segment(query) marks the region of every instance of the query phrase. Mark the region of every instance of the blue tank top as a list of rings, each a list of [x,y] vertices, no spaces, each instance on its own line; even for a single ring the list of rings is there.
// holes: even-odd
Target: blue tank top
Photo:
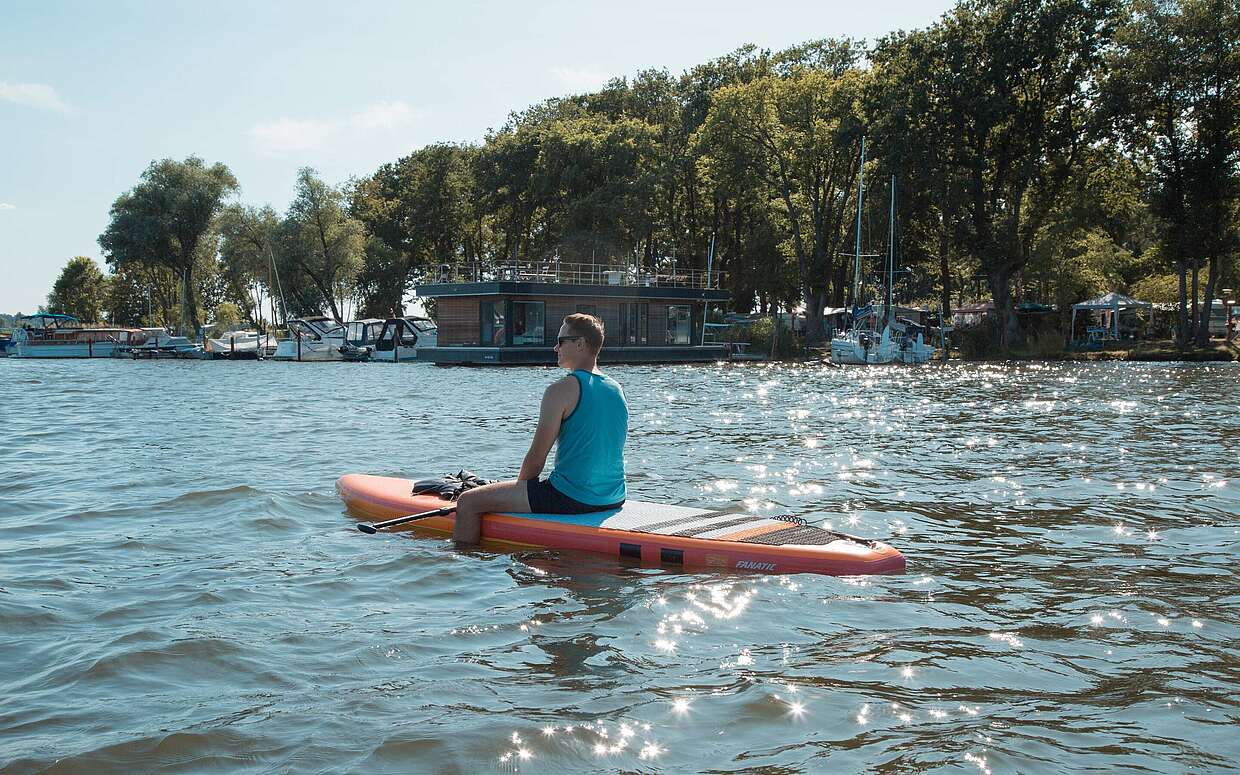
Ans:
[[[551,485],[562,494],[587,505],[611,505],[625,500],[626,493],[623,449],[628,429],[628,407],[621,386],[609,377],[576,369],[572,374],[580,384],[580,395],[577,405],[561,425],[553,470],[549,478]]]

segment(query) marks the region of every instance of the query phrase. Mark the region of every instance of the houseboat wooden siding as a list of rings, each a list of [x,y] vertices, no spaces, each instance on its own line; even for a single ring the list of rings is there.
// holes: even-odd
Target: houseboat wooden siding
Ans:
[[[436,322],[439,332],[439,346],[477,346],[481,344],[479,340],[480,333],[479,298],[475,297],[453,298],[439,298],[436,307]]]
[[[439,363],[466,363],[519,364],[554,363],[553,345],[562,318],[581,310],[601,317],[607,333],[602,362],[678,362],[711,361],[724,357],[725,351],[718,345],[702,345],[702,322],[707,304],[726,304],[728,292],[715,289],[626,286],[593,286],[550,283],[500,281],[425,285],[417,287],[418,296],[436,299],[436,315],[439,332],[438,347],[420,351],[419,357]],[[668,337],[669,308],[676,307],[680,336]],[[541,325],[533,325],[523,317],[541,312]],[[522,307],[522,302],[535,302],[542,307]]]

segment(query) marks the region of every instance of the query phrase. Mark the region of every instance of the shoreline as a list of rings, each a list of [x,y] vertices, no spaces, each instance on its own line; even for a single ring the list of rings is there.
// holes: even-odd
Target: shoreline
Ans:
[[[1063,351],[1055,353],[1020,354],[1014,353],[1005,357],[966,359],[971,360],[1031,360],[1089,362],[1123,361],[1144,362],[1188,362],[1199,363],[1240,361],[1240,348],[1235,341],[1229,342],[1224,341],[1212,342],[1203,348],[1178,349],[1172,341],[1162,340],[1153,342],[1134,343],[1132,347],[1117,347],[1087,351]]]
[[[1169,339],[1135,344],[1135,346],[1123,348],[1116,347],[1090,351],[1074,351],[1062,350],[1057,352],[993,354],[989,355],[967,357],[954,350],[948,357],[947,361],[980,363],[1010,361],[1085,362],[1168,362],[1213,363],[1240,362],[1240,340],[1227,341],[1212,341],[1206,348],[1185,350],[1178,349]],[[821,356],[783,359],[770,357],[768,361],[794,360],[830,362]],[[944,359],[940,355],[931,359],[930,363],[943,363]]]

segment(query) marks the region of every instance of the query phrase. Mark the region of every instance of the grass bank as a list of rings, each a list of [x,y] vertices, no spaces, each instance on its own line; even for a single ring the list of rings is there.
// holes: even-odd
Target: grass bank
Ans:
[[[1102,349],[1086,351],[1071,351],[1064,348],[1061,341],[1057,344],[1034,340],[1006,355],[997,352],[971,353],[952,350],[952,358],[973,361],[1017,360],[1040,361],[1072,361],[1225,362],[1240,361],[1240,342],[1234,341],[1230,343],[1214,339],[1205,348],[1179,349],[1173,340],[1152,340],[1110,345]]]

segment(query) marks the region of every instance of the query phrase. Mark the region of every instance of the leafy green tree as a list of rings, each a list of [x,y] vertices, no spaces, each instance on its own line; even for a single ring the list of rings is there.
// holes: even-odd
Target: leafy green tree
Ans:
[[[115,267],[130,262],[165,267],[178,274],[181,282],[181,330],[189,330],[186,323],[196,329],[200,320],[194,274],[201,262],[203,242],[225,197],[238,189],[237,181],[227,167],[219,163],[208,167],[198,157],[189,157],[183,163],[168,159],[152,163],[143,174],[138,185],[118,198],[112,205],[109,224],[99,239],[109,264]]]
[[[1104,134],[1096,92],[1102,52],[1108,43],[1116,9],[1112,0],[1050,0],[1033,4],[1024,0],[964,0],[937,24],[886,53],[913,58],[900,66],[904,73],[899,101],[916,120],[907,128],[925,134],[910,144],[945,175],[939,206],[945,235],[959,226],[959,242],[985,276],[1000,318],[999,344],[1004,350],[1021,337],[1013,311],[1012,281],[1028,261],[1034,241],[1085,151]],[[893,55],[879,59],[889,64]]]
[[[475,175],[481,192],[480,205],[492,221],[497,240],[491,256],[503,259],[529,258],[533,237],[540,229],[540,216],[546,212],[533,183],[542,142],[542,128],[531,121],[515,117],[503,129],[489,135],[475,162]]]
[[[941,50],[941,36],[934,29],[894,33],[879,41],[871,54],[871,76],[865,98],[870,148],[876,160],[867,178],[881,180],[892,174],[900,181],[899,222],[903,224],[901,244],[904,262],[920,260],[927,275],[934,272],[938,279],[938,305],[945,318],[950,316],[952,290],[959,286],[957,274],[976,275],[978,263],[967,255],[966,196],[968,185],[953,157],[952,126],[943,109],[942,96],[950,87],[952,74]],[[867,223],[883,221],[873,215],[875,207],[883,204],[880,197],[867,196]],[[870,247],[869,252],[883,252]]]
[[[247,316],[237,303],[226,301],[221,303],[216,307],[214,323],[216,327],[223,331],[234,329],[246,322],[253,323],[253,319]]]
[[[299,274],[318,292],[320,304],[326,304],[336,322],[345,322],[341,311],[346,301],[354,296],[356,276],[361,267],[365,236],[363,225],[346,211],[344,192],[323,182],[311,168],[304,168],[299,172],[295,195],[281,228],[281,259],[288,271],[281,271],[282,276],[294,281]]]
[[[1153,208],[1164,224],[1163,246],[1179,277],[1179,342],[1204,344],[1208,337],[1208,312],[1198,310],[1199,276],[1203,263],[1208,264],[1204,299],[1213,299],[1220,277],[1227,276],[1236,262],[1238,213],[1240,201],[1240,5],[1234,0],[1138,0],[1118,34],[1119,44],[1111,59],[1107,84],[1115,122],[1131,153],[1149,165]]]
[[[364,251],[365,259],[357,281],[363,308],[373,314],[403,314],[403,299],[413,281],[434,275],[440,264],[459,260],[476,261],[482,253],[486,238],[477,204],[477,189],[474,162],[478,150],[474,147],[440,144],[428,146],[392,164],[383,165],[375,174],[359,182],[350,193],[350,212],[364,225],[369,236]]]
[[[270,206],[261,208],[238,204],[223,208],[219,218],[220,237],[220,270],[226,298],[238,307],[250,325],[258,326],[263,317],[262,310],[265,299],[276,299],[279,294],[279,284],[275,279],[276,251],[279,246],[280,218]],[[215,320],[219,320],[218,308]]]
[[[789,231],[791,252],[796,260],[799,291],[806,310],[807,345],[818,344],[823,337],[822,316],[834,267],[850,222],[849,212],[856,206],[853,191],[859,166],[859,146],[862,130],[859,100],[862,74],[852,68],[836,73],[797,68],[788,77],[761,77],[747,84],[725,87],[714,94],[711,108],[701,132],[710,154],[731,169],[744,168],[761,179],[781,205],[780,211]]]
[[[404,298],[409,288],[410,268],[408,258],[392,249],[385,242],[369,235],[365,242],[363,262],[356,281],[360,305],[360,316],[365,317],[385,317],[402,315],[404,310]]]
[[[544,240],[544,250],[554,250],[565,259],[591,261],[601,256],[630,253],[651,233],[652,213],[650,207],[656,193],[655,164],[657,137],[650,124],[635,118],[608,119],[604,117],[588,115],[553,121],[545,128],[535,183],[548,207],[548,215],[554,240]]]
[[[62,270],[47,298],[47,311],[72,315],[86,322],[101,321],[107,303],[109,281],[94,260],[87,257],[79,256],[70,260]]]
[[[143,269],[140,265],[132,264],[114,268],[109,281],[106,303],[106,316],[109,322],[118,326],[140,326],[153,323],[154,317],[152,313],[154,309],[147,278],[143,277]]]

